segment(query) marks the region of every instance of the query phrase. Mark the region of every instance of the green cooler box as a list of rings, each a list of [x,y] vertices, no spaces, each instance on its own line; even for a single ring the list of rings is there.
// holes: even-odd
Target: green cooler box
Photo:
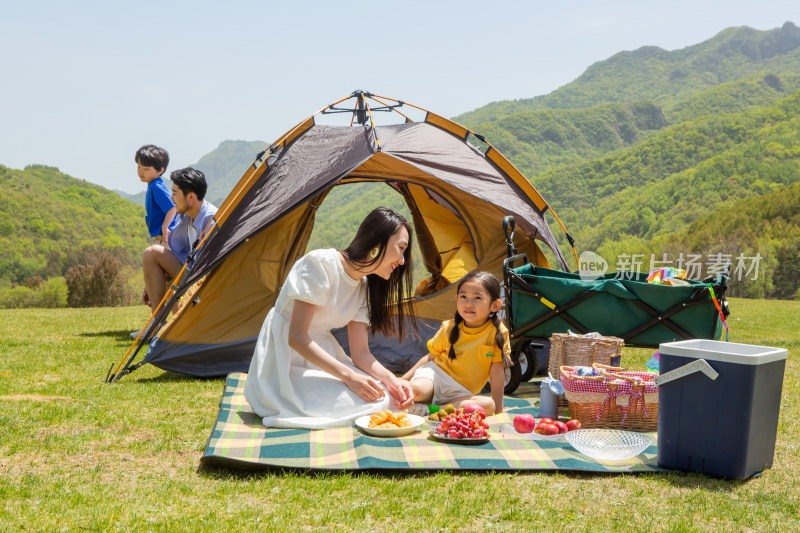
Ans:
[[[772,466],[776,438],[784,371],[788,351],[784,349],[697,339],[660,344],[659,400],[657,448],[657,463],[662,467],[732,479],[746,479]]]

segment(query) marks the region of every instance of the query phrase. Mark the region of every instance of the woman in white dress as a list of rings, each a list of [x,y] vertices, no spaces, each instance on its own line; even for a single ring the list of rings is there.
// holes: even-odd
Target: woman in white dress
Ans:
[[[403,337],[406,318],[412,318],[411,309],[405,304],[395,307],[392,302],[403,301],[411,285],[411,226],[402,216],[387,208],[376,208],[364,219],[350,245],[344,250],[329,249],[312,251],[295,263],[282,287],[274,308],[268,313],[259,335],[244,391],[246,398],[265,427],[302,428],[314,429],[349,425],[360,416],[389,408],[404,409],[414,403],[410,383],[398,378],[376,360],[368,347],[368,330]],[[331,334],[331,330],[347,325],[351,360]]]

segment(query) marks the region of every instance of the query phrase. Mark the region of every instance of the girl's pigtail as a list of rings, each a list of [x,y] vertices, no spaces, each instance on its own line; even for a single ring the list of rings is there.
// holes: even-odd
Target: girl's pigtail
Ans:
[[[454,345],[458,340],[460,335],[460,331],[459,324],[464,320],[457,311],[455,314],[454,324],[449,336],[450,347],[448,355],[451,360],[455,359],[456,355],[454,349]]]
[[[501,322],[500,318],[499,313],[495,312],[491,314],[491,320],[496,329],[495,342],[497,346],[501,351],[503,355],[503,362],[505,366],[512,366],[513,363],[508,355],[504,350],[505,340],[501,330]]]

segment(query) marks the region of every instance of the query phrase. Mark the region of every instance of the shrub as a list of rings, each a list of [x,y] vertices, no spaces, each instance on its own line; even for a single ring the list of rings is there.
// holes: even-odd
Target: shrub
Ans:
[[[74,266],[67,270],[65,278],[68,291],[67,296],[67,302],[70,307],[101,307],[119,305],[122,301],[123,284],[120,279],[121,266],[119,260],[109,252],[102,252],[95,263],[90,265],[80,265]]]
[[[33,289],[37,289],[41,287],[45,284],[45,280],[38,276],[32,276],[34,277],[27,278],[24,283],[24,286]]]
[[[56,277],[47,280],[36,292],[36,307],[49,308],[61,308],[66,307],[68,290],[66,282],[64,277]]]
[[[33,307],[34,297],[34,290],[23,286],[14,286],[3,289],[0,289],[0,308],[10,308],[14,309],[19,308]]]
[[[122,268],[120,273],[119,282],[122,287],[122,305],[135,305],[141,303],[141,297],[144,287],[142,272],[142,268],[128,265]]]

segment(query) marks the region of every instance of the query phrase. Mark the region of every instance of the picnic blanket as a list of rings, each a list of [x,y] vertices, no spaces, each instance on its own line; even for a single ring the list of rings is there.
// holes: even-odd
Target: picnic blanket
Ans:
[[[642,472],[663,471],[656,463],[656,438],[645,452],[630,460],[613,462],[598,462],[580,453],[563,440],[533,440],[533,435],[522,436],[508,430],[514,415],[522,413],[538,414],[538,383],[523,383],[513,396],[504,398],[505,413],[489,417],[491,438],[488,442],[477,445],[453,444],[436,441],[428,433],[435,423],[423,425],[421,431],[399,438],[382,438],[366,435],[355,427],[334,428],[319,430],[264,428],[244,398],[245,373],[232,373],[227,378],[219,412],[201,461],[205,465],[245,468],[282,468],[310,470],[479,470],[543,471],[548,470],[606,472]]]

